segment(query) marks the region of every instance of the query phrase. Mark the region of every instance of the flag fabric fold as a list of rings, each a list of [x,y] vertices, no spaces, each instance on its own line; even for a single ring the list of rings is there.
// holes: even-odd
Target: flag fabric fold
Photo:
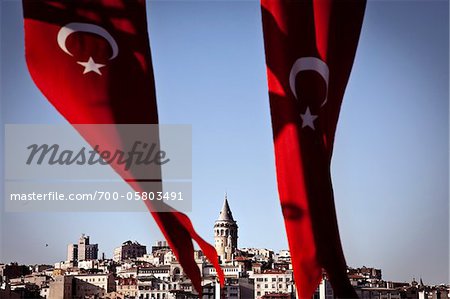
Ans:
[[[345,260],[339,236],[330,171],[330,166],[335,133],[342,100],[353,63],[360,33],[365,7],[365,0],[261,0],[262,17],[272,124],[273,129],[278,188],[293,265],[295,281],[299,298],[311,298],[322,278],[324,269],[331,283],[336,297],[343,298],[352,298],[357,297],[347,277]]]
[[[147,28],[145,0],[103,0],[99,1],[79,0],[75,1],[61,0],[23,0],[24,25],[25,29],[25,53],[28,69],[33,80],[42,93],[69,123],[73,125],[92,146],[99,145],[106,147],[113,147],[121,142],[120,136],[104,136],[97,132],[85,132],[77,128],[77,124],[158,124],[158,118],[154,77]],[[194,249],[192,240],[196,241],[205,255],[215,267],[222,286],[224,278],[215,249],[196,233],[189,218],[184,214],[175,210],[168,212],[157,212],[150,201],[144,201],[184,270],[198,292],[202,292],[201,273],[194,259]],[[137,192],[143,189],[142,185],[137,181],[127,181]]]

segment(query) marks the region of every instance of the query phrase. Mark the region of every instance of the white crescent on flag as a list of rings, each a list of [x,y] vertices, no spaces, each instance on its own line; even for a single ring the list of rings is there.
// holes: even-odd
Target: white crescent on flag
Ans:
[[[112,54],[109,60],[111,60],[117,57],[119,50],[118,46],[114,38],[110,34],[110,33],[103,28],[99,26],[94,24],[84,23],[79,23],[73,22],[75,23],[69,23],[64,26],[60,29],[58,33],[57,40],[59,46],[63,51],[73,57],[73,54],[67,49],[66,44],[66,40],[70,34],[77,32],[86,32],[95,34],[100,36],[107,40],[110,45],[112,49]]]
[[[322,107],[326,104],[327,100],[328,87],[329,81],[329,69],[326,63],[320,59],[315,57],[302,57],[297,59],[293,65],[290,72],[289,78],[289,82],[291,90],[295,97],[298,99],[295,86],[296,75],[302,71],[306,71],[310,70],[315,71],[322,76],[326,84],[326,94],[325,98],[320,107]]]

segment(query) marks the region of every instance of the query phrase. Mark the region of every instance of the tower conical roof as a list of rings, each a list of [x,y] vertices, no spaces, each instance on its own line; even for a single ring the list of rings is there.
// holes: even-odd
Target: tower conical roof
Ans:
[[[225,195],[225,199],[223,205],[223,206],[219,215],[218,221],[234,221],[227,199],[227,195]]]

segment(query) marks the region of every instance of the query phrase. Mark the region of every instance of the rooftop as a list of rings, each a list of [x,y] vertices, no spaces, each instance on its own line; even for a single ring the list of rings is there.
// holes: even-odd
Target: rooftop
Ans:
[[[218,221],[234,221],[227,199],[227,195],[225,193],[225,197],[224,201],[223,206],[219,215]]]

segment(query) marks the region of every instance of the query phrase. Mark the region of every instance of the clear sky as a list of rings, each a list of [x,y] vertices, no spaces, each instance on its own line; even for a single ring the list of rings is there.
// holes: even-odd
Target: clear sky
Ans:
[[[449,76],[449,6],[447,1],[369,1],[354,67],[344,100],[336,138],[332,169],[338,217],[343,245],[348,264],[354,267],[366,265],[381,268],[385,279],[400,281],[422,278],[425,283],[449,283],[449,273],[449,158],[448,90]],[[287,245],[277,193],[262,36],[259,1],[151,1],[147,8],[161,124],[193,124],[193,211],[189,214],[198,232],[208,240],[213,241],[213,224],[218,215],[226,190],[233,214],[239,225],[239,246],[284,249]],[[6,213],[1,206],[1,239],[0,262],[51,263],[66,259],[66,244],[76,242],[81,232],[90,235],[92,242],[99,243],[100,251],[111,257],[113,248],[130,239],[149,245],[162,238],[148,213]],[[30,79],[25,65],[23,47],[23,27],[20,1],[5,1],[1,2],[1,123],[64,123],[63,119],[41,95]],[[3,160],[3,145],[0,153]]]

